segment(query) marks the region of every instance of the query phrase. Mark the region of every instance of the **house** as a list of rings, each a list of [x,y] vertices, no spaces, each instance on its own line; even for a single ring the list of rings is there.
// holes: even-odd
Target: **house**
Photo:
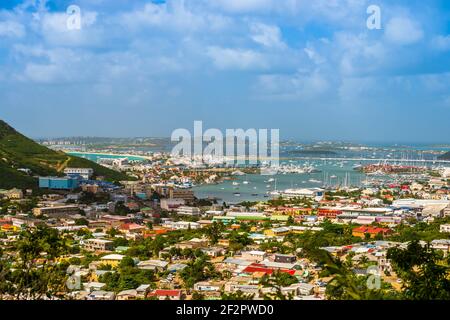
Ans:
[[[146,227],[135,223],[123,223],[119,228],[120,231],[124,232],[137,233],[141,233],[142,231],[146,229]]]
[[[84,240],[82,244],[84,249],[92,252],[99,251],[101,252],[112,251],[114,247],[113,246],[113,241],[102,239],[86,239],[88,240]]]
[[[8,232],[16,232],[20,230],[20,227],[15,226],[11,224],[2,224],[0,228],[1,231]]]
[[[129,290],[125,290],[118,293],[116,297],[117,300],[135,300],[138,298],[138,294],[137,290],[133,289]]]
[[[197,216],[201,214],[200,209],[196,207],[181,206],[175,210],[178,215]]]
[[[291,229],[288,227],[277,227],[279,228],[275,228],[269,229],[264,231],[264,234],[267,236],[273,237],[284,236],[290,233]]]
[[[297,259],[294,255],[280,254],[275,254],[274,259],[275,262],[286,263],[295,263]]]
[[[437,239],[439,240],[435,240],[431,241],[431,247],[436,250],[440,250],[444,252],[444,254],[448,254],[449,251],[450,253],[450,240],[448,239]]]
[[[160,300],[181,300],[181,290],[166,290],[158,289],[153,291],[146,296],[150,297],[154,297]]]
[[[196,222],[179,221],[175,222],[171,221],[166,221],[162,226],[165,228],[176,230],[200,229],[200,224]]]
[[[370,238],[374,238],[379,235],[384,236],[388,235],[393,232],[390,229],[386,228],[382,228],[366,226],[363,226],[355,228],[352,231],[352,235],[356,237],[359,237],[364,239],[366,237],[366,233]]]
[[[125,256],[124,255],[116,254],[110,254],[100,258],[100,260],[103,264],[107,264],[112,266],[113,267],[117,266],[120,262]]]
[[[265,259],[267,255],[264,251],[259,251],[253,250],[251,251],[243,251],[241,254],[242,259],[246,260],[251,261],[259,262]]]
[[[9,199],[16,199],[16,200],[24,198],[23,197],[23,191],[19,189],[15,188],[11,189],[12,190],[7,191],[6,195],[8,198]]]
[[[444,225],[440,225],[440,232],[445,233],[450,233],[450,224],[442,224]]]
[[[216,282],[206,281],[202,281],[204,282],[199,282],[194,284],[194,290],[198,291],[211,292],[220,292],[224,284],[221,282]]]
[[[113,300],[115,299],[115,295],[114,292],[104,291],[93,291],[85,298],[88,300]]]
[[[176,244],[175,247],[182,250],[185,249],[195,249],[199,248],[206,247],[208,243],[208,240],[196,238],[195,238],[188,241],[183,241]]]
[[[78,206],[72,205],[66,205],[68,206],[60,205],[53,205],[55,206],[33,208],[33,214],[36,216],[40,216],[44,215],[52,217],[55,216],[71,215],[75,215],[80,213],[80,210]]]
[[[307,296],[313,294],[314,290],[314,285],[313,285],[306,283],[300,283],[298,284],[292,285],[295,286],[298,288],[298,293],[303,296]]]
[[[101,290],[102,288],[106,286],[106,284],[105,283],[95,282],[89,282],[87,283],[83,283],[83,288],[85,291],[92,292]]]
[[[224,287],[224,291],[233,293],[238,291],[243,293],[246,294],[258,294],[260,287],[257,285],[242,284],[230,282],[227,282]]]
[[[143,284],[136,288],[137,294],[139,298],[144,298],[148,292],[150,288],[150,284]]]
[[[182,199],[161,199],[160,201],[160,205],[161,209],[169,211],[179,208],[181,206],[185,205],[185,201]]]
[[[210,257],[215,258],[213,257],[218,257],[224,255],[226,251],[224,248],[220,247],[205,247],[207,248],[203,248],[200,250]]]
[[[245,273],[253,274],[254,277],[256,273],[257,274],[261,276],[265,274],[270,275],[276,271],[281,272],[287,273],[291,275],[295,275],[295,270],[282,269],[278,269],[270,267],[264,266],[266,265],[256,263],[252,263],[252,264],[246,267],[242,272]]]
[[[169,263],[165,261],[159,260],[146,260],[138,263],[137,266],[139,269],[150,270],[156,270],[161,272],[166,270]]]

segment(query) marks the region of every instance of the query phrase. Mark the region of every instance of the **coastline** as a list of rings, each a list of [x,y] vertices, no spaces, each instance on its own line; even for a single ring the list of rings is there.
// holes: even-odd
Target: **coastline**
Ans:
[[[97,157],[104,156],[109,156],[126,158],[130,158],[130,157],[134,158],[138,158],[142,160],[150,160],[153,158],[146,156],[127,154],[119,154],[104,152],[101,153],[97,152],[77,152],[65,150],[61,150],[65,153],[69,155],[77,156],[82,155],[86,155],[99,156]]]

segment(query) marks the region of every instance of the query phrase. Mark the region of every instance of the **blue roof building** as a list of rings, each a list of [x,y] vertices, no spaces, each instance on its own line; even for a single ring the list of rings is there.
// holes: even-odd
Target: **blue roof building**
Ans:
[[[47,189],[64,190],[72,190],[78,188],[80,184],[80,178],[74,177],[39,177],[39,188]]]

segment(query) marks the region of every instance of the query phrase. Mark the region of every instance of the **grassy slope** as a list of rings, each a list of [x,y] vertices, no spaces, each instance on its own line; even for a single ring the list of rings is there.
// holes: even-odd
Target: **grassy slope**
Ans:
[[[63,175],[63,170],[67,167],[93,168],[96,175],[103,176],[109,180],[129,180],[128,176],[124,174],[101,166],[88,160],[68,155],[62,152],[57,152],[40,145],[19,133],[0,119],[0,188],[10,188],[15,186],[23,188],[28,187],[35,187],[37,183],[35,178],[30,177],[16,170],[19,168],[28,168],[32,170],[34,175]]]

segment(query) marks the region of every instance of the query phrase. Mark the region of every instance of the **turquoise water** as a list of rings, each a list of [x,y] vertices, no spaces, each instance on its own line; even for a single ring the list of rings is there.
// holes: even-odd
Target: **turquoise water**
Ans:
[[[131,161],[141,161],[145,160],[145,158],[137,156],[128,156],[120,155],[100,154],[92,154],[80,152],[68,152],[67,154],[87,159],[96,162],[101,158],[114,159],[126,158]]]
[[[235,203],[245,201],[269,200],[271,196],[267,192],[292,188],[304,188],[321,187],[325,184],[333,186],[344,185],[347,175],[347,186],[359,186],[366,177],[366,175],[352,168],[359,162],[353,161],[307,161],[297,160],[292,164],[307,165],[311,165],[322,172],[314,173],[306,173],[296,174],[290,173],[267,176],[256,174],[237,176],[231,181],[227,180],[222,183],[210,185],[203,185],[195,187],[193,189],[197,197],[202,198],[214,197],[220,199],[219,202],[224,201],[228,203]],[[239,183],[239,185],[233,185],[233,181]],[[274,181],[269,182],[269,179],[274,179]],[[249,184],[243,184],[245,180]],[[234,195],[238,192],[240,196]]]

